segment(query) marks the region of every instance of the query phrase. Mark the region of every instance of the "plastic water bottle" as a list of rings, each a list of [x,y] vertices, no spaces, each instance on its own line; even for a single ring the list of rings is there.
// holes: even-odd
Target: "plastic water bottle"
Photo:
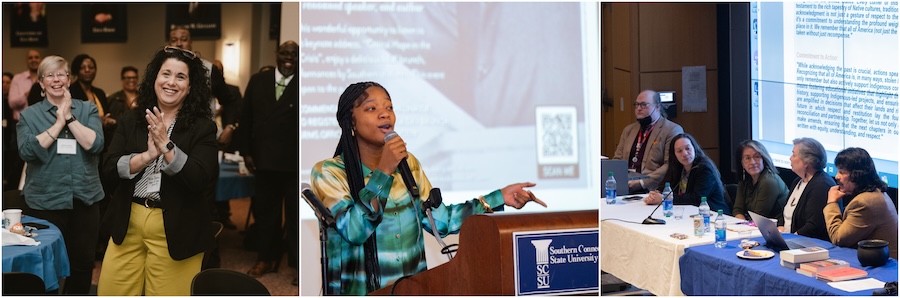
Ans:
[[[715,221],[715,241],[716,239],[715,246],[717,248],[724,248],[726,245],[726,226],[725,219],[723,214],[723,210],[719,209],[718,214]]]
[[[711,210],[707,202],[707,198],[705,197],[701,197],[701,202],[698,208],[699,209],[699,213],[703,218],[704,230],[705,234],[711,232],[710,225]]]
[[[605,183],[605,187],[606,201],[607,204],[616,204],[617,188],[617,183],[614,177],[613,172],[609,172],[608,178]]]
[[[665,187],[662,194],[663,198],[663,212],[666,217],[671,217],[673,213],[673,198],[671,194],[672,190],[669,182],[665,182]]]

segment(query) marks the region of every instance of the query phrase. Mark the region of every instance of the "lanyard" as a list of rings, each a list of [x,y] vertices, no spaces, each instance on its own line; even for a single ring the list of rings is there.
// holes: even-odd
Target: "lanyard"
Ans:
[[[632,159],[632,163],[637,163],[638,159],[637,156],[639,156],[643,145],[642,145],[648,138],[653,128],[653,126],[649,126],[647,130],[642,133],[638,133],[638,138],[636,144],[635,152],[634,156]],[[637,166],[636,164],[635,167]]]

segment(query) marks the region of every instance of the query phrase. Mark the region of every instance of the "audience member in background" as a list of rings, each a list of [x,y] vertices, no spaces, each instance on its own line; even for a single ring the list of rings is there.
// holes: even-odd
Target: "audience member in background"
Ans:
[[[98,172],[98,165],[104,141],[100,119],[96,106],[82,100],[73,98],[69,90],[68,62],[58,56],[47,56],[38,66],[39,80],[45,99],[23,110],[17,125],[19,153],[27,165],[25,184],[22,193],[29,208],[25,214],[48,220],[60,229],[65,240],[71,274],[66,280],[63,293],[75,295],[87,295],[90,289],[99,221],[98,203],[104,196]]]
[[[684,132],[683,128],[678,124],[666,119],[665,111],[662,106],[659,94],[651,89],[640,92],[633,105],[637,122],[627,125],[623,131],[617,146],[613,159],[627,159],[629,171],[644,174],[647,178],[627,181],[630,193],[640,193],[662,187],[661,182],[667,170],[667,164],[672,161],[666,159],[670,155],[666,150],[673,137]]]
[[[90,56],[86,54],[79,54],[73,59],[71,67],[71,72],[75,77],[75,81],[70,87],[73,98],[80,99],[93,103],[97,106],[102,122],[105,135],[111,136],[115,128],[116,120],[111,117],[108,110],[106,93],[101,89],[92,85],[97,73],[96,61]],[[105,147],[109,145],[110,139],[107,137]]]
[[[276,54],[278,68],[253,75],[248,83],[242,108],[240,150],[247,168],[255,175],[256,192],[250,205],[258,231],[258,261],[247,273],[252,276],[259,277],[266,273],[276,271],[281,259],[285,233],[282,223],[286,229],[289,263],[293,263],[299,255],[299,222],[298,218],[299,206],[299,171],[298,167],[299,137],[298,125],[299,107],[299,83],[295,75],[297,70],[299,57],[299,45],[293,41],[286,41],[278,47]]]
[[[192,278],[200,272],[204,252],[213,246],[214,239],[207,201],[203,195],[217,168],[216,130],[208,103],[210,92],[205,68],[193,52],[167,46],[155,54],[153,60],[149,63],[139,89],[138,108],[124,114],[108,151],[104,156],[104,175],[119,177],[120,181],[103,221],[103,227],[111,235],[99,279],[98,295],[136,296],[141,295],[189,296]]]
[[[744,220],[748,219],[747,212],[751,211],[769,218],[777,219],[781,217],[789,192],[786,185],[780,177],[769,154],[763,144],[754,140],[746,140],[739,145],[735,156],[736,162],[741,165],[741,173],[738,184],[736,196],[732,212],[734,217]]]
[[[890,256],[895,259],[898,257],[898,215],[894,204],[889,196],[885,193],[888,189],[887,185],[880,179],[874,163],[867,151],[861,148],[847,148],[838,153],[834,163],[838,170],[836,177],[837,185],[831,187],[828,193],[827,202],[823,210],[828,234],[832,243],[840,246],[856,248],[859,241],[876,239],[888,241],[890,250]],[[846,202],[846,208],[841,215],[840,203],[841,199]]]
[[[691,135],[684,133],[675,136],[670,143],[668,151],[669,161],[666,174],[656,190],[650,192],[644,200],[645,203],[654,205],[660,203],[662,199],[661,192],[665,182],[669,182],[673,192],[673,204],[678,205],[688,205],[699,206],[702,197],[706,197],[712,212],[722,209],[727,215],[731,212],[725,203],[724,194],[724,187],[721,181],[719,172],[715,165],[705,154],[697,142]]]
[[[826,230],[823,212],[826,203],[829,190],[835,183],[834,179],[824,172],[827,157],[825,149],[817,140],[810,138],[799,138],[792,141],[794,145],[790,159],[791,169],[799,177],[792,182],[790,186],[791,191],[784,207],[783,214],[778,221],[778,228],[783,232],[797,234],[829,241],[829,237]],[[839,207],[843,206],[838,202]]]
[[[108,99],[109,113],[112,119],[118,121],[125,113],[130,111],[137,107],[137,99],[138,95],[137,91],[139,78],[140,80],[138,69],[132,66],[126,66],[122,68],[120,75],[122,84],[122,89],[110,95]]]
[[[337,233],[329,233],[326,273],[333,278],[328,285],[330,293],[336,295],[363,295],[396,282],[403,276],[412,275],[426,270],[424,238],[426,232],[436,228],[441,236],[458,233],[463,221],[471,215],[503,210],[505,205],[519,209],[534,198],[525,188],[536,186],[529,182],[512,184],[464,203],[449,205],[442,204],[433,210],[437,227],[430,226],[424,211],[414,199],[397,169],[401,160],[406,159],[420,194],[419,201],[425,202],[429,197],[432,186],[415,156],[408,152],[404,140],[398,136],[384,142],[385,133],[394,130],[396,118],[390,96],[384,87],[374,82],[360,82],[348,86],[340,97],[336,117],[342,132],[334,157],[319,161],[311,170],[311,184],[313,190],[335,217]]]
[[[236,229],[235,224],[231,222],[230,201],[222,201],[224,202],[215,201],[216,216],[217,220],[227,229]],[[219,149],[224,152],[235,153],[237,146],[237,142],[232,140],[232,135],[226,135],[224,134],[219,137]],[[225,83],[233,98],[240,100],[241,96],[240,90],[238,86]],[[239,119],[239,109],[230,109],[231,115],[220,115],[217,120],[221,124],[221,119]],[[223,63],[219,60],[213,61],[213,66],[224,73]],[[233,132],[238,130],[238,122],[234,122],[233,124],[227,124]],[[218,112],[225,112],[220,109],[217,109]]]
[[[274,66],[270,65],[265,65],[260,68],[258,72],[264,72],[275,68]]]
[[[42,60],[41,54],[36,50],[28,50],[26,57],[26,64],[28,69],[15,75],[12,80],[9,93],[9,106],[12,110],[13,117],[14,121],[19,119],[19,115],[29,104],[28,97],[33,84],[38,82],[39,76],[38,72],[38,67]]]
[[[18,155],[15,128],[16,121],[13,118],[13,112],[9,105],[9,91],[13,77],[11,73],[7,72],[3,72],[2,79],[3,84],[2,111],[3,128],[2,155],[2,191],[16,189],[21,175],[21,170],[24,163]]]

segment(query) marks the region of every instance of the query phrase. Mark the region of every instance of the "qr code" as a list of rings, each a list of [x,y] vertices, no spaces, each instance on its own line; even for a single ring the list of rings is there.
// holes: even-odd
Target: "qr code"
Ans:
[[[575,107],[536,107],[537,126],[536,129],[537,134],[538,152],[538,164],[566,164],[577,163],[578,150],[577,143],[577,116]]]

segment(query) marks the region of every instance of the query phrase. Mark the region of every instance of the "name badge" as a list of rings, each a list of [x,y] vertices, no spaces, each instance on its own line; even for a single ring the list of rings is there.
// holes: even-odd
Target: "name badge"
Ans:
[[[57,140],[57,154],[67,154],[72,155],[76,154],[76,149],[77,143],[75,139],[63,139],[61,138]]]
[[[161,181],[161,173],[157,172],[152,174],[147,178],[148,180],[147,191],[153,193],[159,192],[160,191]]]

